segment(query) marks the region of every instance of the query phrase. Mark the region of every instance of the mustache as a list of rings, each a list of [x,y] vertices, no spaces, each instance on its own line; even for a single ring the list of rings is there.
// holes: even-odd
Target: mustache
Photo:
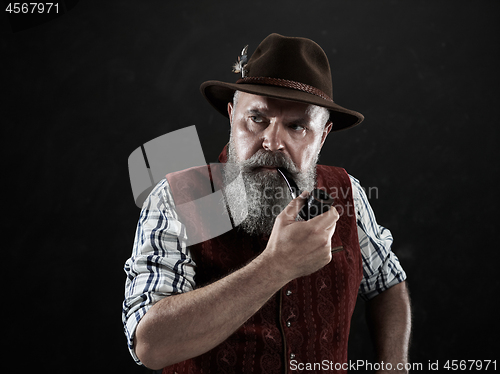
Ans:
[[[286,169],[293,174],[299,173],[299,170],[295,164],[288,156],[281,152],[267,151],[263,149],[260,149],[252,156],[249,159],[238,162],[242,172],[251,173],[257,168],[262,167],[278,167]]]

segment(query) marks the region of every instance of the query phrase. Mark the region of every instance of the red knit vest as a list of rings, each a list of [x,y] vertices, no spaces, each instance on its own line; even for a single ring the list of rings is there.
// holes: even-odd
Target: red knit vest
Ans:
[[[331,262],[320,270],[308,276],[297,278],[289,283],[278,292],[256,313],[224,342],[202,355],[165,368],[162,373],[263,373],[276,374],[301,372],[300,368],[307,369],[311,372],[345,373],[341,365],[347,362],[347,348],[351,317],[354,309],[362,274],[362,263],[350,180],[344,169],[329,166],[317,165],[317,187],[324,188],[335,198],[335,206],[340,214],[332,241],[332,248],[341,246],[345,249],[334,254]],[[235,228],[217,237],[191,246],[191,254],[197,266],[195,280],[198,287],[214,281],[243,266],[265,249],[268,238],[251,236]],[[222,187],[220,163],[208,167],[198,167],[167,175],[176,206],[207,195]],[[199,229],[203,230],[203,222],[198,222]]]

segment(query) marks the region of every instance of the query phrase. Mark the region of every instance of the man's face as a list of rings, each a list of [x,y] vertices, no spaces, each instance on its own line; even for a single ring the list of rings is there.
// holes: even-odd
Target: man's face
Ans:
[[[231,134],[228,158],[224,171],[226,182],[225,196],[235,222],[241,223],[240,227],[249,234],[270,234],[276,217],[290,201],[291,197],[286,184],[277,172],[276,167],[282,167],[288,170],[301,190],[311,191],[315,185],[315,166],[319,151],[331,127],[330,122],[325,125],[329,113],[317,107],[299,103],[253,95],[240,92],[236,106],[229,104],[228,109],[231,120]],[[242,183],[233,183],[238,177],[242,177]]]
[[[228,103],[228,112],[231,119],[231,133],[234,149],[236,153],[235,158],[239,161],[247,160],[258,151],[262,150],[281,153],[295,164],[299,171],[303,172],[310,168],[314,162],[331,128],[331,122],[325,125],[325,118],[321,114],[320,108],[302,103],[277,99],[240,92],[236,107],[232,103]]]

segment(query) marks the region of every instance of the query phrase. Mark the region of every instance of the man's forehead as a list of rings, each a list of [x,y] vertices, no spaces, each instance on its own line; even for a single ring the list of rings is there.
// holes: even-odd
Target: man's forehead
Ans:
[[[240,91],[238,99],[238,106],[241,102],[241,109],[245,111],[251,111],[256,110],[264,114],[270,114],[280,113],[288,116],[307,117],[312,117],[316,112],[317,106],[295,101],[275,98],[241,92]]]

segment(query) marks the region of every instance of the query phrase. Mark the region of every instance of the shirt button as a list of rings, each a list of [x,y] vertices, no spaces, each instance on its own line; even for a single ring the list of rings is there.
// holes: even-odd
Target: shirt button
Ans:
[[[287,327],[290,327],[291,326],[291,322],[289,321],[286,322]]]
[[[295,358],[295,354],[293,353],[290,354],[290,359],[294,359]]]
[[[288,295],[289,297],[292,293],[292,291],[288,290],[286,292],[287,297]]]

